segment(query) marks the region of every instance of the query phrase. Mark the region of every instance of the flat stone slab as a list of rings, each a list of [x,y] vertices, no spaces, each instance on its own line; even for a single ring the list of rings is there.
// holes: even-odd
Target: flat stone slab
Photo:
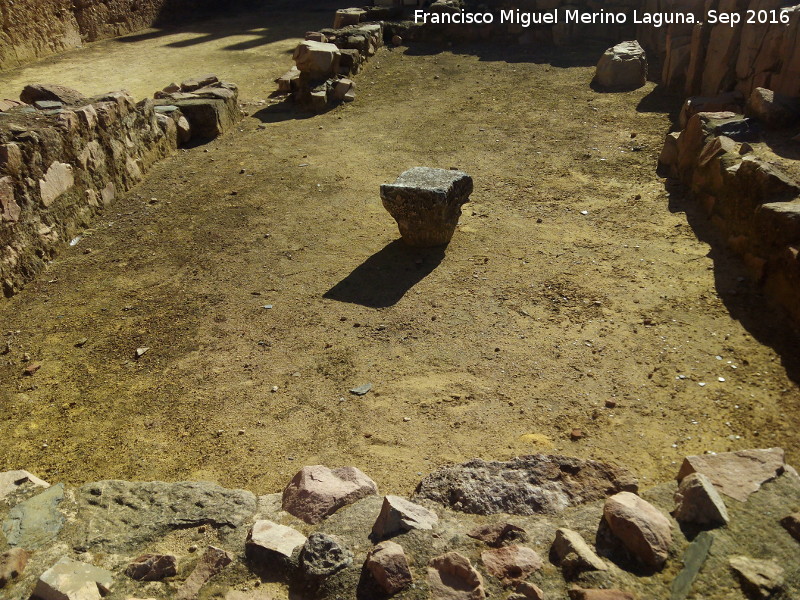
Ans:
[[[505,462],[476,459],[462,464],[442,468],[427,476],[417,487],[415,497],[429,499],[463,512],[486,515],[500,513],[527,515],[559,512],[568,507],[602,499],[620,491],[637,491],[637,481],[627,470],[595,461],[555,455],[536,454],[517,458]]]
[[[98,600],[110,591],[114,579],[110,572],[100,568],[64,557],[40,576],[32,596],[40,600]]]
[[[249,532],[246,544],[246,552],[248,556],[255,556],[261,553],[275,553],[290,558],[296,548],[306,543],[306,536],[292,528],[265,519],[256,521]]]
[[[14,470],[0,473],[0,501],[21,487],[27,484],[44,488],[50,487],[50,484],[25,470]]]
[[[64,497],[64,484],[57,484],[12,508],[2,526],[3,532],[10,546],[15,547],[22,547],[29,550],[40,548],[48,544],[54,540],[62,528],[65,520],[63,514],[57,509]]]
[[[400,175],[394,183],[381,185],[380,193],[383,204],[386,209],[396,221],[403,241],[412,246],[429,247],[447,244],[451,239],[461,214],[461,207],[468,199],[473,190],[473,179],[467,174],[460,171],[423,167],[413,167]]]
[[[677,478],[679,482],[692,473],[701,473],[709,478],[719,492],[743,502],[753,493],[760,489],[762,484],[779,476],[784,471],[784,450],[780,448],[769,448],[691,456],[686,457],[679,471]]]
[[[438,523],[438,516],[431,510],[397,496],[386,495],[380,513],[371,531],[378,539],[402,532],[409,531],[413,529],[430,530]]]
[[[211,482],[131,482],[115,480],[108,480],[85,485],[77,490],[78,518],[84,523],[88,524],[85,541],[86,548],[136,552],[140,546],[173,530],[206,524],[218,527],[237,528],[248,522],[255,513],[257,501],[255,495],[245,490],[227,489]]]

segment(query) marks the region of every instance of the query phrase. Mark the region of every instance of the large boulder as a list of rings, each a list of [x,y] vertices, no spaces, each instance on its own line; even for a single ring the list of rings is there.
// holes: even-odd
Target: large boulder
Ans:
[[[627,90],[636,89],[644,86],[647,80],[648,68],[646,53],[637,41],[626,41],[606,50],[598,62],[594,80],[597,86],[610,90]]]
[[[466,203],[473,189],[473,180],[465,172],[424,167],[414,167],[402,173],[393,184],[381,184],[380,193],[383,204],[386,209],[396,221],[403,241],[410,246],[423,247],[439,246],[449,243],[455,231],[461,212],[461,206]]]
[[[505,462],[476,459],[460,465],[444,467],[430,474],[417,486],[416,497],[432,500],[464,512],[483,515],[501,513],[528,515],[559,512],[568,507],[602,499],[619,491],[637,491],[637,480],[626,470],[595,461],[555,455],[537,454],[513,459]]]
[[[294,477],[283,491],[282,506],[284,510],[310,524],[318,523],[341,508],[369,495],[377,495],[377,484],[356,467],[342,467],[331,469],[322,465],[303,467]]]

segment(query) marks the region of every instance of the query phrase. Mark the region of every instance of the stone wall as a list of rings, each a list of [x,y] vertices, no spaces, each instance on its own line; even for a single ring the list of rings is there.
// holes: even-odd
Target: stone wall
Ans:
[[[662,58],[661,83],[688,96],[697,95],[709,96],[728,91],[737,90],[748,96],[757,87],[763,87],[791,96],[800,96],[800,5],[786,9],[790,23],[760,24],[741,23],[734,26],[704,22],[696,24],[675,24],[664,27],[640,26],[637,37],[649,52]],[[702,20],[708,11],[738,11],[746,19],[748,10],[759,11],[779,10],[788,4],[782,0],[654,0],[644,0],[644,11],[691,12]]]
[[[236,87],[212,76],[188,81],[169,92],[157,92],[157,99],[137,102],[125,92],[114,92],[97,98],[85,99],[77,91],[57,86],[28,86],[22,94],[32,105],[0,106],[5,112],[0,112],[0,285],[5,296],[13,295],[30,279],[67,243],[74,239],[118,195],[138,183],[153,164],[174,152],[180,143],[214,137],[229,128],[239,117]]]
[[[146,28],[156,24],[187,21],[219,10],[219,3],[207,0],[16,0],[0,2],[0,70],[16,67],[48,55],[78,47],[84,43],[121,35]],[[249,2],[246,0],[236,0],[224,3],[224,9],[228,11]]]

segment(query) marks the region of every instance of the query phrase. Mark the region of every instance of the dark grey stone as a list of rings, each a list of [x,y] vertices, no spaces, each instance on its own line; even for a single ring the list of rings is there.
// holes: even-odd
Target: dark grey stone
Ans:
[[[303,548],[301,556],[303,570],[306,575],[316,578],[323,578],[331,575],[342,569],[351,565],[353,561],[353,553],[342,545],[338,539],[332,536],[321,533],[313,533],[307,540]]]
[[[110,480],[88,484],[77,490],[78,519],[87,525],[82,546],[86,549],[102,549],[120,551],[135,551],[140,546],[173,530],[206,524],[216,527],[238,528],[249,523],[256,510],[256,497],[249,491],[223,488],[211,482],[132,482]]]
[[[462,464],[442,468],[427,476],[417,487],[414,497],[429,499],[463,512],[484,515],[500,513],[523,515],[559,512],[568,507],[602,499],[621,491],[637,492],[637,481],[627,470],[600,462],[556,455],[537,454],[513,459],[505,462],[476,459]]]
[[[397,222],[403,241],[412,246],[429,247],[447,244],[451,239],[461,214],[461,206],[467,201],[473,189],[473,179],[464,172],[424,167],[414,167],[401,174],[394,183],[381,185],[380,192],[383,205]]]
[[[684,567],[678,574],[673,582],[671,590],[670,600],[683,600],[689,595],[693,583],[697,575],[705,563],[714,540],[714,534],[707,532],[702,532],[695,539],[686,549],[683,559]]]
[[[64,497],[64,484],[57,484],[12,508],[3,524],[3,532],[9,545],[13,547],[22,547],[29,550],[33,550],[47,545],[57,537],[63,526],[65,520],[63,514],[57,509]]]

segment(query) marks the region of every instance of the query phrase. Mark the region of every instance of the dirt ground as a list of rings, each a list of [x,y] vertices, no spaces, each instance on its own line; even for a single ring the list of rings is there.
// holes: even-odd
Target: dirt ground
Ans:
[[[782,445],[791,462],[800,462],[800,437],[794,421],[800,412],[795,337],[726,253],[716,246],[704,220],[654,173],[658,154],[677,102],[650,85],[630,93],[600,94],[589,88],[598,49],[553,50],[476,45],[382,49],[357,78],[357,101],[313,118],[269,100],[273,79],[287,69],[297,35],[329,22],[330,12],[273,15],[268,29],[251,48],[222,49],[247,40],[232,34],[191,41],[215,29],[232,32],[257,19],[224,20],[177,32],[101,43],[0,77],[0,96],[29,79],[57,81],[91,93],[125,86],[141,97],[171,81],[210,71],[239,84],[249,115],[235,131],[207,145],[181,152],[154,168],[145,182],[116,202],[75,247],[69,248],[17,296],[0,303],[0,331],[11,343],[11,352],[0,358],[0,469],[26,468],[49,480],[76,483],[101,479],[208,479],[262,493],[278,491],[303,464],[356,465],[375,479],[383,492],[409,493],[423,475],[441,465],[474,457],[501,459],[534,452],[553,452],[626,464],[647,484],[672,478],[685,454]],[[380,204],[379,185],[414,165],[461,168],[473,176],[476,187],[451,244],[445,250],[408,251],[398,241],[396,225]],[[22,377],[24,353],[43,366],[33,377]],[[369,381],[373,390],[359,398],[347,390]],[[133,358],[137,347],[150,348],[139,360]]]

